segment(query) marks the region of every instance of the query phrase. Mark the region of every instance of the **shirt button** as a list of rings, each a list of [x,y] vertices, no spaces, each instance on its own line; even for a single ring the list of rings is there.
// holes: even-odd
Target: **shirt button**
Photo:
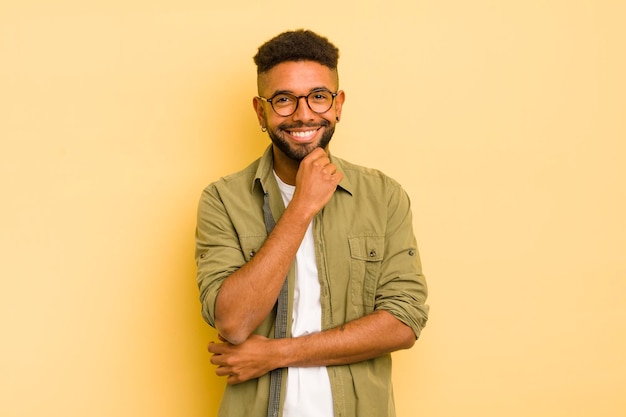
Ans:
[[[415,255],[415,251],[413,250],[409,250],[408,253],[410,256],[414,256]]]
[[[375,250],[371,250],[369,254],[370,257],[374,257],[376,256],[376,252]]]
[[[249,255],[250,257],[254,257],[256,253],[254,250],[252,251],[251,251]]]

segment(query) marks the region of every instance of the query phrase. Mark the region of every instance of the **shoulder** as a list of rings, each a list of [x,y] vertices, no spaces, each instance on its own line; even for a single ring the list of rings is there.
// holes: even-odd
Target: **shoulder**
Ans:
[[[219,179],[208,184],[204,191],[207,192],[213,192],[218,191],[225,192],[229,190],[236,192],[236,191],[241,192],[242,189],[251,189],[255,178],[260,161],[260,158],[259,158],[243,169],[239,171],[229,174],[220,178]]]
[[[333,156],[332,160],[344,174],[344,176],[347,180],[348,184],[358,190],[379,191],[395,192],[401,190],[401,186],[397,181],[378,169],[367,167],[353,163],[341,158]]]

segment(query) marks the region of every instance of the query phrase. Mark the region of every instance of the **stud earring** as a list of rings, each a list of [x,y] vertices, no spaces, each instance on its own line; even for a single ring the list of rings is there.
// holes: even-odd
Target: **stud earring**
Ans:
[[[261,131],[264,132],[268,131],[267,130],[267,128],[265,127],[261,127]]]

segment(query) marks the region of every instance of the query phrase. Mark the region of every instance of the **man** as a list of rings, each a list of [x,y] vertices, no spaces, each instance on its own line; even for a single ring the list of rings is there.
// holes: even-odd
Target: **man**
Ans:
[[[427,321],[426,286],[418,256],[408,196],[396,182],[375,170],[360,167],[330,155],[328,147],[345,100],[345,93],[338,89],[338,49],[326,39],[310,31],[299,30],[280,34],[260,47],[256,56],[258,95],[252,101],[261,129],[268,132],[272,143],[262,157],[247,168],[209,185],[202,194],[198,212],[196,259],[203,318],[218,330],[220,341],[210,343],[211,363],[217,366],[216,374],[228,378],[220,409],[220,416],[237,417],[275,416],[294,417],[395,416],[391,378],[391,352],[412,347]]]

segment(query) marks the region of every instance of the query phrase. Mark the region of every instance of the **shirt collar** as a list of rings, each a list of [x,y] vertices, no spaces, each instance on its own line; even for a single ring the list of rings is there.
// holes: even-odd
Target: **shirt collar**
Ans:
[[[273,175],[273,158],[272,145],[270,144],[261,157],[259,161],[254,179],[252,183],[252,189],[258,182],[265,193],[268,189],[270,181],[276,181]],[[352,195],[353,193],[353,187],[349,178],[343,168],[343,162],[340,158],[334,157],[331,153],[330,158],[332,163],[337,167],[337,171],[343,173],[343,178],[337,188],[342,189]]]

